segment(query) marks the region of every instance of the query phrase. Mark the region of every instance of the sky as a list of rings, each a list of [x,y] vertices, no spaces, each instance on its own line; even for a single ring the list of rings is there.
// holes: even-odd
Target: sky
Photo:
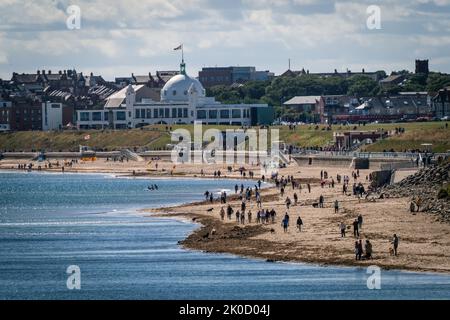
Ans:
[[[430,70],[450,73],[450,0],[346,0],[342,1],[324,0],[64,0],[0,0],[0,78],[10,79],[13,72],[35,73],[37,69],[56,71],[69,69],[103,75],[107,81],[122,76],[153,74],[158,70],[179,70],[180,52],[172,50],[183,42],[188,75],[198,76],[198,71],[204,66],[254,66],[259,70],[269,70],[278,74],[287,70],[290,58],[292,70],[308,69],[312,72],[353,71],[400,70],[414,70],[414,59],[430,59]],[[73,4],[80,8],[80,28],[68,29],[67,20],[74,22],[67,10]],[[367,11],[370,5],[379,6],[380,29],[368,28],[367,20],[372,21],[374,11]]]

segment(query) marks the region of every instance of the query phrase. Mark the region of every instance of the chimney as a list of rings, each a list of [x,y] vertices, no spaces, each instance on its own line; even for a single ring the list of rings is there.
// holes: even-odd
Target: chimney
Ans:
[[[93,72],[91,72],[90,74],[91,78],[93,76]]]
[[[42,70],[42,73],[44,76],[46,72],[44,71],[46,70]]]
[[[62,75],[62,71],[60,69],[59,71],[59,75]]]
[[[39,71],[41,70],[37,70],[37,73],[39,76],[41,72]]]
[[[50,71],[49,69],[48,74],[51,75],[52,73],[51,69]]]
[[[67,70],[65,70],[62,72],[66,75],[67,74]]]
[[[365,73],[365,69],[363,67],[362,72],[364,75]]]

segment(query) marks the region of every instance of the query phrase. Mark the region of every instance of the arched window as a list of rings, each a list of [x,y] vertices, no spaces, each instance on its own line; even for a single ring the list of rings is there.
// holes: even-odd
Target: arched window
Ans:
[[[177,90],[173,90],[173,96],[175,96],[177,92],[175,91]]]

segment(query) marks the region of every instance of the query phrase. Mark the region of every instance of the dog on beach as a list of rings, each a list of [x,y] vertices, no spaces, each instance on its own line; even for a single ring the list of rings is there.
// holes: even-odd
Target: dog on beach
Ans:
[[[314,203],[312,204],[313,208],[318,208],[319,204],[320,203]]]
[[[205,211],[209,212],[212,212],[214,209],[215,208],[210,208]]]
[[[274,234],[275,233],[275,229],[271,228],[273,229],[270,229],[271,234]]]
[[[390,256],[394,256],[394,250],[391,246],[389,249],[389,252]]]

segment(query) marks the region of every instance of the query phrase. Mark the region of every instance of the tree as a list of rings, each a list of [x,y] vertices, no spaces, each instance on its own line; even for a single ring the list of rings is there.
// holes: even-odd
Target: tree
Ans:
[[[376,95],[379,90],[379,86],[377,82],[371,78],[367,76],[361,75],[357,75],[349,78],[349,87],[347,93],[349,95],[359,97],[363,96]]]

